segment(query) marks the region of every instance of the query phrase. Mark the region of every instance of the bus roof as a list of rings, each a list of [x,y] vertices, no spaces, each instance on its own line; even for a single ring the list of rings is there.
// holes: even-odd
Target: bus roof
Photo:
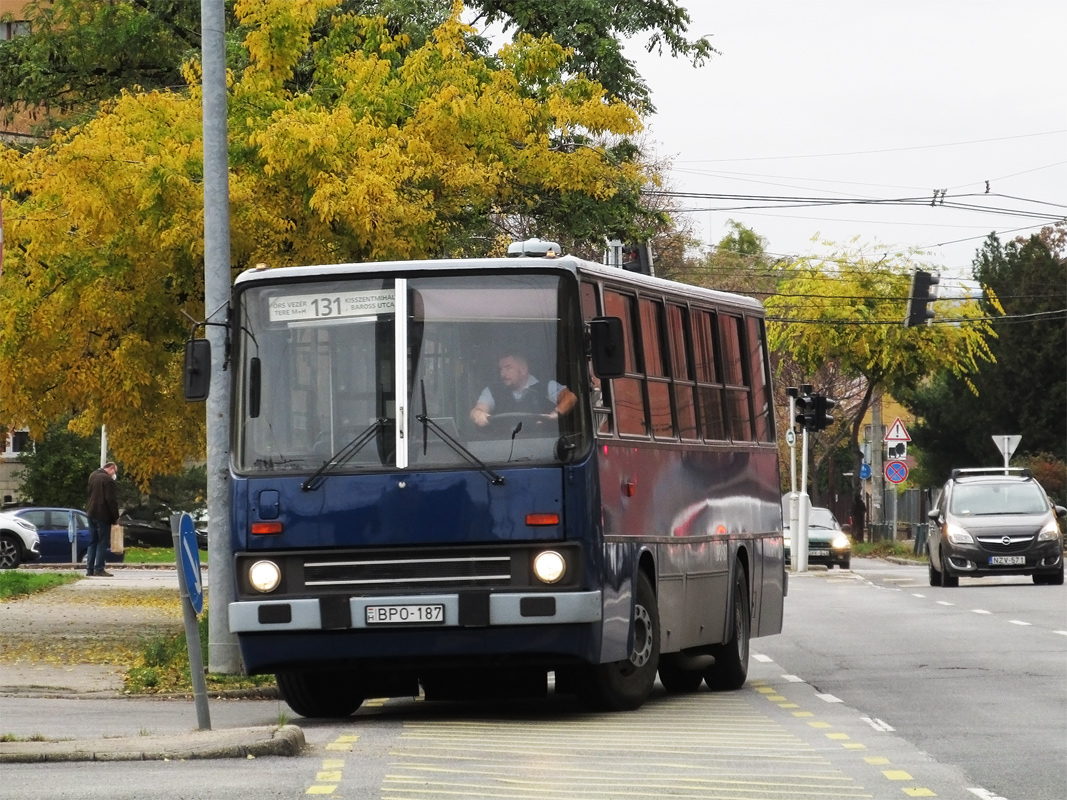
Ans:
[[[263,281],[295,281],[319,278],[334,279],[361,273],[397,273],[414,274],[435,272],[522,269],[556,269],[615,283],[647,289],[681,298],[700,299],[719,305],[728,305],[762,315],[763,306],[758,300],[744,295],[704,288],[637,273],[588,261],[577,257],[564,255],[557,257],[483,258],[433,259],[421,260],[368,262],[279,267],[273,268],[263,267],[246,270],[236,277],[235,286]]]

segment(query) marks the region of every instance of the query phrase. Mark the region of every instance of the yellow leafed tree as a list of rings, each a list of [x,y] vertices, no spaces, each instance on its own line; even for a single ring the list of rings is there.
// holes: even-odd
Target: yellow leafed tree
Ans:
[[[609,158],[607,142],[636,133],[641,125],[633,108],[608,100],[597,83],[560,77],[567,54],[549,40],[526,39],[503,48],[492,61],[476,57],[464,44],[471,31],[459,22],[459,7],[420,49],[386,30],[384,21],[339,13],[339,0],[239,0],[235,10],[246,32],[247,69],[230,76],[229,118],[232,269],[236,272],[263,261],[271,266],[433,256],[475,219],[530,211],[539,193],[566,192],[602,204],[650,179],[637,163]],[[154,475],[172,472],[204,450],[204,409],[182,399],[181,359],[190,319],[204,319],[203,287],[202,125],[197,63],[187,65],[188,90],[180,92],[126,93],[105,106],[94,120],[28,152],[0,148],[0,189],[4,206],[4,261],[0,292],[0,419],[39,434],[51,420],[70,417],[72,429],[87,435],[106,423],[113,452],[142,484]],[[312,26],[333,8],[327,33],[311,42]],[[295,73],[311,64],[312,81],[296,81]]]

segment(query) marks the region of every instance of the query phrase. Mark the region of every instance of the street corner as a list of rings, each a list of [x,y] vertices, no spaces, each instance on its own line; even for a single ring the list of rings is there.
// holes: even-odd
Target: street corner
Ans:
[[[219,730],[201,730],[175,735],[56,740],[40,740],[0,742],[0,763],[27,763],[93,761],[155,761],[249,758],[272,756],[298,756],[307,745],[303,730],[296,725],[250,727]]]

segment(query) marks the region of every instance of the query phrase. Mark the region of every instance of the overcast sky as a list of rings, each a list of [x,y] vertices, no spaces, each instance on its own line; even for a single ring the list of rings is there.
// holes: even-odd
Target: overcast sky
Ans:
[[[647,54],[636,42],[626,51],[650,85],[658,112],[646,129],[660,156],[673,159],[672,190],[696,193],[850,199],[922,199],[917,206],[836,205],[774,210],[765,202],[691,198],[677,201],[692,212],[703,241],[715,243],[727,233],[726,220],[735,219],[765,237],[771,253],[791,255],[821,252],[811,240],[816,234],[843,243],[855,236],[893,248],[920,246],[949,274],[968,274],[974,253],[991,229],[1000,232],[1003,241],[1039,228],[1047,218],[1067,215],[1067,3],[1062,0],[894,0],[887,2],[848,0],[745,0],[738,2],[679,0],[690,11],[692,36],[708,35],[721,54],[697,70],[682,59]],[[1042,218],[950,208],[956,203],[1042,214]],[[943,205],[929,206],[935,190],[947,190]]]

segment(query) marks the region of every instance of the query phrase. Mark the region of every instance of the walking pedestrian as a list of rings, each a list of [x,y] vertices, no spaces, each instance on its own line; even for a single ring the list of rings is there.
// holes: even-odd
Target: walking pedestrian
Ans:
[[[109,546],[111,526],[117,521],[119,516],[115,483],[117,476],[117,466],[113,461],[108,463],[91,473],[88,484],[89,496],[86,512],[89,519],[90,540],[86,555],[87,576],[112,577],[105,569],[105,558]]]

